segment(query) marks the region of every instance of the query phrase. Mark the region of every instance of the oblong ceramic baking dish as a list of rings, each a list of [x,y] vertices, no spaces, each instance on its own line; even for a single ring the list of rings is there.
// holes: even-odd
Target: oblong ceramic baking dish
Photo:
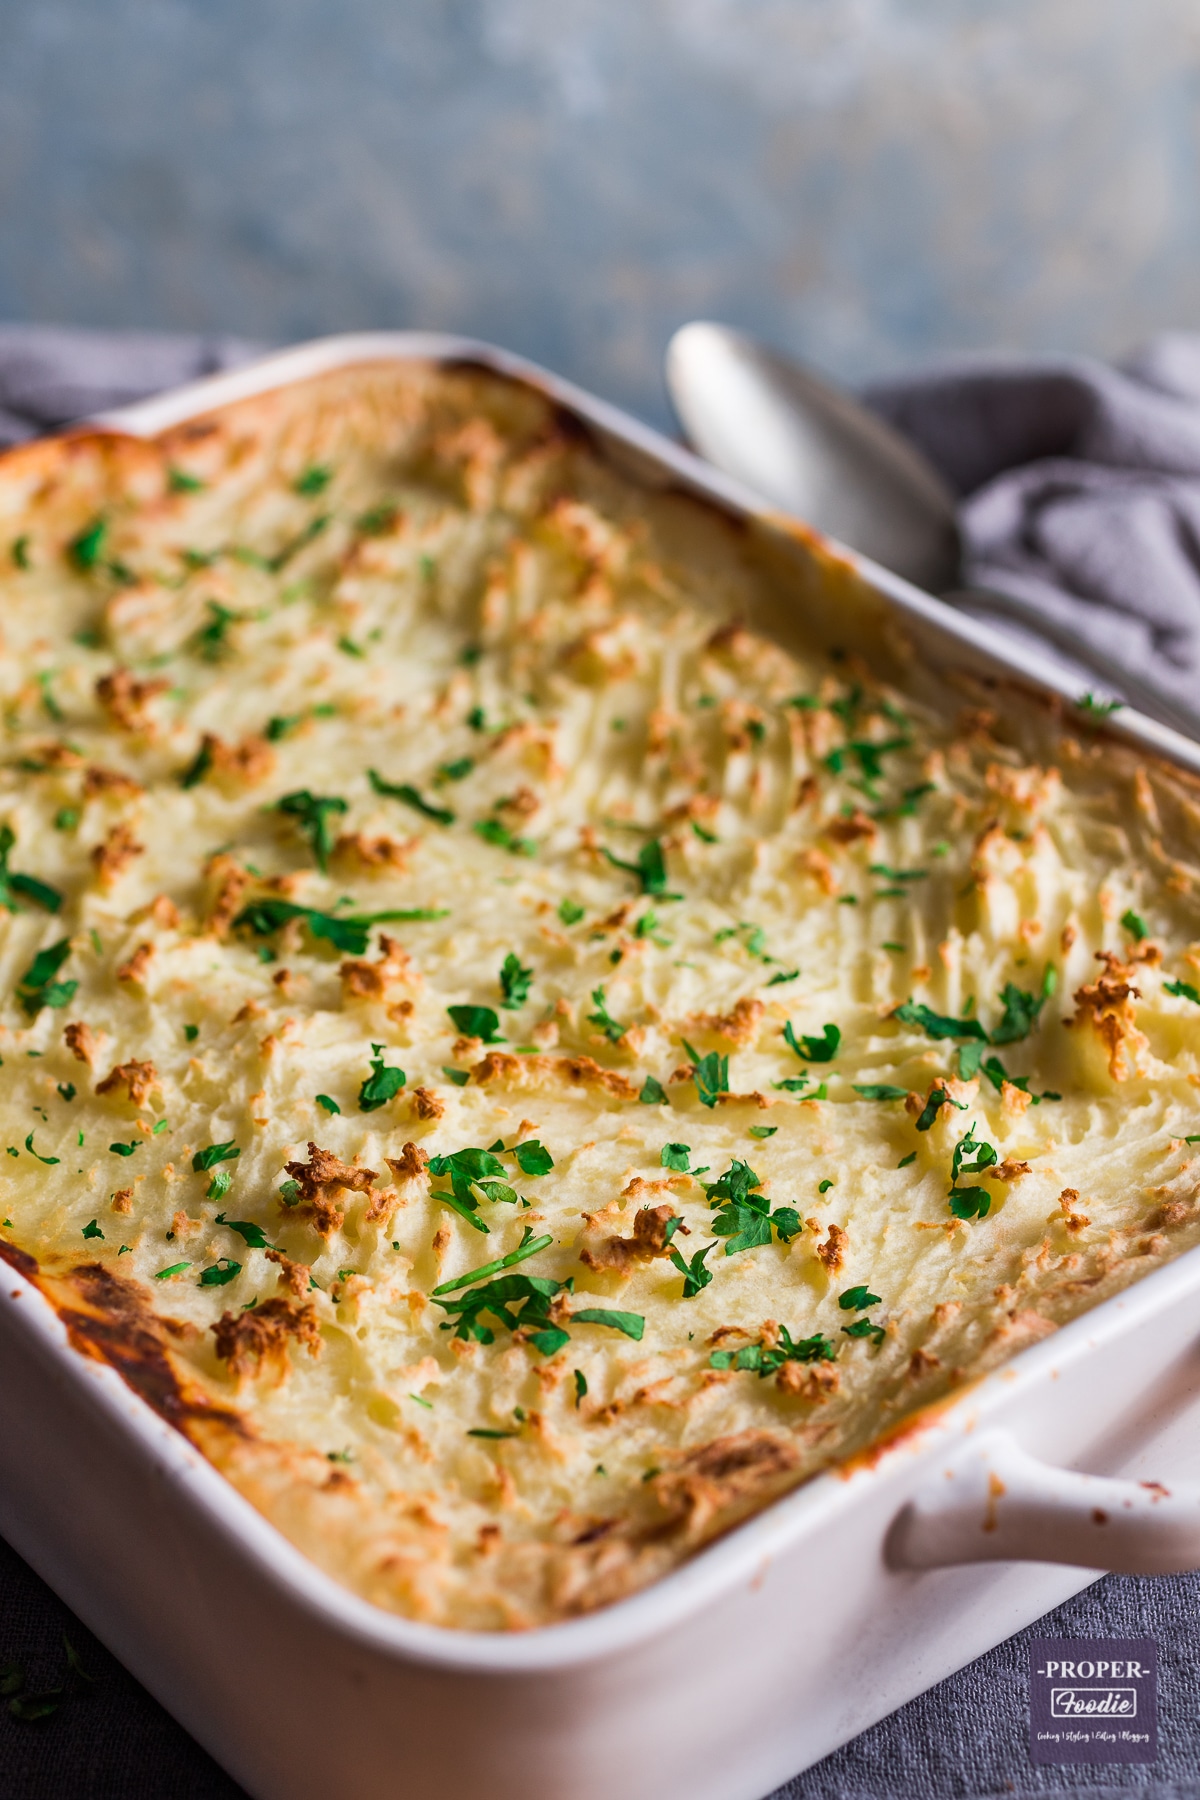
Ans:
[[[1106,1302],[845,1467],[820,1476],[715,1543],[655,1586],[593,1616],[516,1636],[447,1632],[383,1613],[330,1581],[265,1522],[155,1409],[106,1362],[73,1349],[67,1325],[15,1265],[0,1272],[0,1529],[228,1771],[260,1800],[431,1800],[485,1793],[499,1800],[540,1792],[563,1800],[753,1800],[1108,1569],[1155,1572],[1200,1565],[1200,1421],[1200,1251],[1192,1251]],[[103,424],[146,436],[232,401],[353,363],[401,358],[478,365],[534,386],[574,417],[633,480],[683,488],[770,539],[808,622],[869,633],[899,624],[927,666],[1070,701],[1053,673],[894,577],[764,510],[759,501],[634,421],[520,360],[472,341],[412,334],[375,334],[324,340],[111,416]],[[1111,733],[1200,774],[1200,747],[1145,718],[1122,712]]]

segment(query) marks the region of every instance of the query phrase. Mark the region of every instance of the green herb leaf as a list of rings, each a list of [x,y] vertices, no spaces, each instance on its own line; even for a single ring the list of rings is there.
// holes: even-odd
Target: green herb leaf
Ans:
[[[469,756],[465,756],[439,766],[438,773],[438,779],[456,782],[463,780],[472,772],[475,766],[475,760]]]
[[[917,1027],[936,1040],[960,1038],[977,1039],[987,1043],[987,1033],[976,1018],[958,1018],[937,1014],[924,1004],[916,1003],[911,999],[895,1008],[891,1016],[903,1022]]]
[[[341,1115],[341,1108],[337,1101],[325,1093],[318,1093],[315,1097],[315,1103],[328,1113],[332,1115]]]
[[[917,1152],[913,1151],[902,1158],[896,1166],[898,1170],[906,1167],[910,1165],[916,1160]]]
[[[960,1173],[977,1174],[999,1162],[998,1152],[991,1144],[976,1140],[974,1123],[954,1147],[952,1162],[952,1181],[956,1183]]]
[[[40,1162],[48,1166],[52,1166],[57,1164],[62,1160],[57,1157],[45,1157],[36,1151],[33,1144],[33,1131],[31,1131],[25,1140],[25,1149]]]
[[[932,1088],[921,1113],[916,1122],[916,1130],[923,1132],[931,1128],[943,1106],[950,1105],[959,1110],[967,1110],[966,1103],[954,1100],[943,1086],[937,1085]]]
[[[394,909],[371,914],[338,916],[274,898],[253,900],[234,920],[235,927],[244,927],[261,936],[272,935],[293,919],[301,920],[314,938],[329,942],[335,949],[353,955],[361,955],[367,950],[370,931],[375,925],[394,922],[428,922],[448,916],[448,909]]]
[[[114,1142],[109,1145],[109,1152],[127,1158],[133,1155],[141,1146],[141,1140],[134,1140],[129,1142]]]
[[[682,1299],[692,1299],[712,1282],[714,1273],[705,1266],[705,1259],[717,1245],[718,1239],[697,1250],[687,1261],[676,1248],[670,1251],[669,1259],[684,1277]]]
[[[824,1026],[821,1037],[803,1035],[798,1039],[789,1020],[783,1031],[784,1040],[795,1053],[804,1060],[816,1063],[830,1063],[837,1053],[842,1034],[836,1024],[829,1023]]]
[[[577,1411],[582,1400],[588,1394],[588,1384],[584,1372],[576,1368],[573,1372],[575,1391],[575,1406]]]
[[[490,1316],[511,1332],[519,1330],[542,1355],[551,1356],[569,1341],[569,1333],[551,1320],[551,1306],[566,1284],[554,1280],[515,1274],[505,1274],[496,1279],[473,1287],[457,1297],[435,1301],[452,1316],[444,1328],[451,1329],[456,1337],[486,1344],[495,1342],[494,1330],[484,1322],[484,1315]]]
[[[532,1177],[539,1177],[550,1173],[554,1167],[553,1157],[537,1139],[531,1139],[518,1144],[513,1153],[519,1166],[524,1173]]]
[[[1076,702],[1077,708],[1094,719],[1101,720],[1106,719],[1118,710],[1122,709],[1125,703],[1115,699],[1098,699],[1090,692],[1084,692]]]
[[[881,1297],[872,1293],[866,1285],[860,1285],[844,1291],[838,1298],[839,1307],[843,1310],[864,1310],[881,1303]]]
[[[1027,1037],[1036,1024],[1047,997],[1045,993],[1038,995],[1031,994],[1007,982],[1000,993],[1004,1009],[1003,1016],[991,1035],[992,1044],[999,1045],[1017,1042]]]
[[[1123,913],[1120,920],[1122,927],[1138,942],[1144,941],[1149,934],[1147,925],[1139,913],[1130,908]]]
[[[67,549],[69,558],[80,572],[89,573],[96,565],[101,557],[108,531],[107,521],[102,517],[97,517],[68,542]]]
[[[499,982],[503,996],[503,1006],[505,1010],[517,1010],[526,1002],[533,980],[533,970],[523,966],[515,953],[509,951],[499,973]]]
[[[570,1323],[588,1323],[604,1326],[622,1333],[637,1342],[642,1339],[645,1326],[644,1316],[635,1313],[602,1308],[586,1308],[570,1313]]]
[[[457,1030],[464,1036],[479,1038],[485,1044],[507,1041],[498,1035],[499,1019],[494,1009],[486,1006],[470,1004],[458,1004],[446,1009]]]
[[[212,1143],[205,1148],[194,1153],[192,1160],[192,1167],[195,1172],[206,1172],[222,1162],[236,1160],[241,1154],[234,1140],[222,1143]]]
[[[676,1171],[688,1172],[690,1164],[690,1146],[682,1143],[668,1143],[662,1146],[660,1153],[660,1166]]]
[[[1200,992],[1194,985],[1181,981],[1164,980],[1163,987],[1166,992],[1177,997],[1182,997],[1200,1006]]]
[[[223,1258],[200,1273],[199,1284],[207,1287],[224,1285],[232,1281],[240,1273],[242,1266],[239,1262]]]
[[[373,1055],[370,1066],[372,1073],[362,1082],[357,1103],[361,1112],[369,1112],[377,1110],[389,1102],[406,1084],[406,1074],[401,1068],[386,1065],[384,1061],[385,1050],[382,1044],[372,1044]]]
[[[171,493],[179,494],[200,492],[205,489],[206,483],[198,477],[180,468],[172,467],[168,471],[168,488]]]
[[[520,1244],[514,1251],[435,1288],[430,1292],[433,1298],[476,1284],[538,1253],[553,1244],[553,1237],[548,1234],[535,1237],[531,1227],[525,1226]]]
[[[93,1218],[82,1230],[82,1236],[86,1239],[103,1239],[105,1235],[103,1231],[99,1226],[96,1218]]]
[[[199,1035],[199,1026],[195,1024],[185,1024],[183,1030],[186,1041],[190,1043],[195,1042]]]
[[[391,529],[399,517],[400,509],[395,503],[381,502],[362,513],[355,521],[356,529],[364,535],[371,536],[382,535]]]
[[[56,982],[53,978],[71,953],[70,938],[64,938],[53,945],[39,951],[17,985],[17,996],[26,1013],[33,1018],[44,1006],[56,1009],[66,1006],[74,995],[79,985],[77,981]]]
[[[875,1101],[891,1101],[907,1099],[907,1089],[892,1084],[880,1083],[854,1084],[854,1091],[865,1099]]]
[[[591,998],[597,1010],[587,1016],[587,1022],[596,1026],[603,1034],[609,1042],[616,1043],[624,1036],[627,1027],[613,1019],[607,1010],[605,990],[602,985],[592,991]]]
[[[181,1261],[165,1268],[155,1273],[153,1278],[157,1280],[163,1280],[186,1271],[193,1265],[190,1261]]]
[[[717,1350],[710,1354],[708,1366],[719,1369],[733,1369],[753,1372],[761,1379],[777,1373],[786,1361],[794,1361],[804,1365],[837,1360],[838,1344],[819,1332],[805,1339],[793,1340],[787,1328],[781,1326],[778,1341],[768,1348],[761,1343],[743,1346],[740,1350]]]
[[[728,1056],[712,1052],[702,1056],[684,1039],[684,1047],[694,1064],[693,1077],[698,1100],[707,1109],[714,1109],[720,1096],[729,1091]]]
[[[958,1218],[964,1220],[975,1218],[983,1219],[990,1210],[991,1196],[986,1190],[976,1187],[961,1188],[955,1187],[950,1192],[949,1201],[950,1211]]]
[[[332,851],[331,818],[346,813],[349,804],[338,796],[318,796],[305,789],[283,795],[275,805],[275,809],[294,820],[311,847],[318,865],[323,872],[327,870],[329,857]]]
[[[322,493],[332,479],[333,471],[330,466],[315,464],[305,469],[293,484],[295,493],[304,497],[313,497]]]
[[[558,918],[563,925],[569,927],[575,925],[585,917],[586,909],[575,901],[569,898],[564,898],[560,903],[557,913]]]
[[[768,987],[778,985],[787,984],[799,978],[801,972],[799,968],[788,971],[781,971],[772,976],[766,984]]]
[[[214,1222],[223,1226],[239,1235],[249,1247],[263,1249],[272,1248],[263,1228],[255,1222],[229,1220],[222,1214],[218,1214]]]
[[[668,1100],[667,1093],[659,1081],[651,1075],[647,1075],[644,1081],[638,1097],[641,1104],[665,1104]]]
[[[453,1084],[459,1087],[465,1087],[470,1081],[470,1071],[443,1066],[442,1072]]]
[[[877,1346],[885,1340],[886,1332],[883,1327],[873,1323],[865,1317],[856,1320],[850,1325],[842,1327],[843,1334],[853,1338],[870,1338]]]
[[[399,800],[433,821],[445,826],[451,826],[455,821],[456,815],[452,811],[425,800],[416,788],[408,783],[395,784],[388,781],[372,768],[368,770],[368,779],[375,792],[383,796]]]
[[[185,790],[193,787],[202,781],[212,766],[212,745],[208,737],[205,737],[192,761],[179,778],[179,785]]]
[[[636,861],[632,863],[619,858],[609,849],[603,847],[603,854],[611,865],[635,876],[640,881],[642,893],[664,900],[681,899],[679,895],[668,893],[666,889],[668,874],[664,853],[659,839],[649,839],[639,850]]]

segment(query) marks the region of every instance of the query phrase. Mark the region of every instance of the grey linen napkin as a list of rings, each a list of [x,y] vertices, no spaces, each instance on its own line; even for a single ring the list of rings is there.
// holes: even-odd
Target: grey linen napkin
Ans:
[[[1124,375],[1082,362],[1054,364],[960,362],[932,375],[873,389],[869,400],[918,442],[967,500],[968,579],[1005,588],[1040,626],[1042,597],[1084,644],[1127,643],[1148,672],[1186,688],[1187,657],[1200,649],[1200,339],[1162,339]],[[1193,1800],[1200,1795],[1200,1575],[1150,1579],[1107,1576],[1039,1622],[924,1694],[779,1790],[773,1800],[988,1800],[1068,1792],[1081,1800],[1114,1800],[1133,1791],[1149,1800]],[[91,1800],[110,1795],[234,1800],[239,1791],[97,1644],[12,1552],[0,1545],[0,1659],[25,1658],[45,1684],[60,1678],[62,1625],[102,1680],[79,1704],[37,1727],[17,1724],[0,1708],[0,1788],[6,1800]],[[254,357],[260,348],[237,339],[0,325],[0,443],[10,443]],[[1160,1751],[1156,1765],[1033,1768],[1027,1758],[1027,1643],[1034,1636],[1155,1636],[1160,1658]],[[1092,518],[1072,534],[1069,501],[1089,509]],[[1111,561],[1095,551],[1102,526],[1112,533]],[[1160,567],[1175,571],[1174,586],[1153,573]]]
[[[972,592],[954,597],[964,609],[1021,638],[1050,640],[1053,656],[1087,686],[1097,672],[1102,686],[1200,737],[1200,336],[1169,334],[1157,338],[1119,368],[1080,358],[1034,360],[993,356],[954,359],[921,373],[868,387],[863,398],[923,450],[960,498],[965,579]]]

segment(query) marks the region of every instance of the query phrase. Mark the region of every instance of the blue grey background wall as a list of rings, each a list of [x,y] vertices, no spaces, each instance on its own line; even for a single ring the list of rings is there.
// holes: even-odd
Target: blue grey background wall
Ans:
[[[222,330],[279,341],[345,328],[418,325],[471,331],[529,353],[652,418],[665,418],[659,360],[670,330],[690,316],[717,316],[753,329],[846,378],[868,377],[948,349],[988,346],[1118,352],[1157,327],[1194,325],[1200,315],[1200,11],[1191,0],[636,0],[13,0],[0,0],[0,318]]]

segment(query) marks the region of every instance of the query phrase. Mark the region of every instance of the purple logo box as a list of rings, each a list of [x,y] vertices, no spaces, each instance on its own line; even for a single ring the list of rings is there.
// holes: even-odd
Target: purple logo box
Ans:
[[[1156,1759],[1157,1743],[1156,1647],[1152,1638],[1115,1639],[1037,1639],[1030,1644],[1030,1757],[1033,1764],[1096,1763],[1150,1763]]]

